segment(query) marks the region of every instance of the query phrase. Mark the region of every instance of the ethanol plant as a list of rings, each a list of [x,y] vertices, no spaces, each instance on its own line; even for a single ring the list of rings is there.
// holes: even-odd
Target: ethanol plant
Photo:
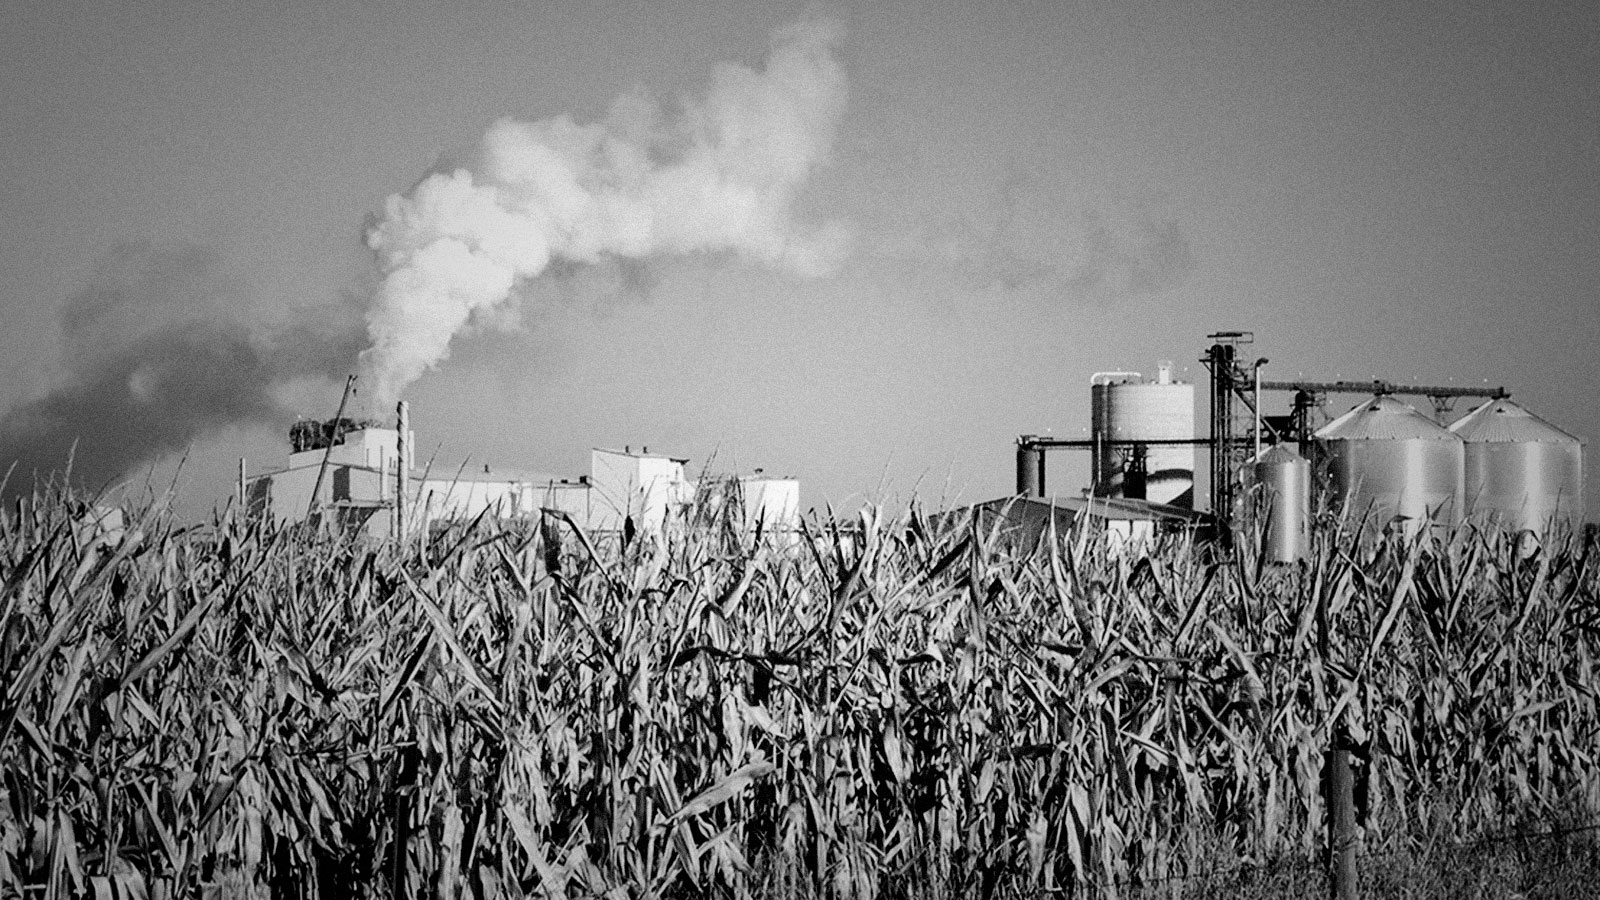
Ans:
[[[254,514],[285,522],[314,521],[330,523],[346,533],[405,540],[449,523],[485,518],[501,521],[540,520],[546,513],[564,517],[586,533],[656,533],[695,504],[738,507],[732,511],[745,530],[769,533],[794,530],[799,516],[799,481],[793,478],[768,476],[758,469],[753,474],[691,480],[686,471],[687,459],[631,448],[590,450],[590,473],[573,477],[491,468],[418,469],[415,460],[416,437],[410,426],[408,403],[400,402],[393,426],[374,420],[345,418],[341,413],[326,421],[299,421],[289,430],[289,459],[278,469],[249,476],[241,459],[238,490],[241,503]]]
[[[1161,362],[1153,379],[1130,371],[1098,372],[1091,377],[1091,436],[1087,439],[1058,439],[1026,433],[1017,439],[1017,495],[1053,505],[1069,499],[1047,483],[1046,455],[1051,450],[1084,450],[1092,455],[1091,483],[1082,489],[1083,497],[1115,499],[1124,516],[1143,511],[1159,522],[1194,524],[1179,513],[1195,507],[1196,452],[1204,448],[1210,460],[1208,531],[1226,543],[1245,525],[1258,526],[1268,558],[1283,563],[1305,558],[1316,509],[1343,516],[1345,523],[1367,532],[1398,531],[1407,535],[1468,522],[1488,522],[1531,535],[1581,526],[1584,514],[1583,442],[1514,403],[1504,387],[1404,386],[1385,381],[1279,381],[1262,379],[1265,357],[1246,363],[1240,349],[1254,342],[1251,332],[1215,332],[1201,360],[1209,372],[1209,431],[1203,435],[1195,424],[1196,386],[1173,380],[1171,362]],[[1330,395],[1367,395],[1336,418],[1326,414]],[[1265,396],[1291,394],[1287,413],[1267,414]],[[1480,403],[1452,423],[1448,417],[1461,397]],[[1431,402],[1431,416],[1400,398],[1421,396]]]

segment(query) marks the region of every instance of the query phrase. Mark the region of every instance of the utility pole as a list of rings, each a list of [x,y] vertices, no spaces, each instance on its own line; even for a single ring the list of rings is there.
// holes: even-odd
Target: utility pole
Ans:
[[[408,536],[408,530],[406,521],[408,484],[410,467],[408,457],[411,450],[409,439],[409,404],[404,400],[397,402],[397,455],[394,508],[394,535],[397,542],[404,546]]]

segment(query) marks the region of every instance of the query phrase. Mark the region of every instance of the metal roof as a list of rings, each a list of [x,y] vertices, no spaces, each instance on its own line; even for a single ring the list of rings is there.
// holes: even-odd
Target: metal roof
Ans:
[[[1007,496],[948,511],[954,513],[964,513],[969,509],[978,508],[989,512],[1035,510],[1051,510],[1073,516],[1081,515],[1110,520],[1157,521],[1186,524],[1195,524],[1207,518],[1205,514],[1191,509],[1140,499],[1124,498],[1056,496],[1048,498]]]
[[[1266,449],[1253,460],[1259,464],[1288,464],[1306,462],[1305,458],[1292,447],[1285,444],[1277,444]]]
[[[441,468],[433,468],[428,475],[428,481],[436,483],[519,483],[539,486],[564,481],[559,477],[551,474],[480,465],[476,468],[467,465],[457,470],[448,470]]]
[[[677,457],[666,454],[656,454],[645,452],[633,452],[630,446],[622,450],[600,447],[592,447],[591,451],[640,459],[656,459],[667,460],[681,464],[686,464],[691,460],[686,457]]]
[[[1324,440],[1432,440],[1453,441],[1461,438],[1410,406],[1389,396],[1378,396],[1363,402],[1317,431],[1314,437]]]
[[[1496,399],[1482,405],[1450,426],[1450,430],[1469,443],[1504,442],[1509,443],[1545,442],[1556,443],[1581,443],[1578,438],[1552,425],[1509,399]]]

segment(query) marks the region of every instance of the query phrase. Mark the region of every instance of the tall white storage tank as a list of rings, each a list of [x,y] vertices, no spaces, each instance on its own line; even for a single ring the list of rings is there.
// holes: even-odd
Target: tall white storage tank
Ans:
[[[1462,439],[1408,405],[1388,396],[1379,396],[1362,403],[1315,433],[1327,456],[1330,484],[1336,502],[1342,502],[1349,519],[1384,527],[1398,519],[1406,534],[1415,534],[1426,520],[1446,526],[1459,523],[1464,476],[1464,449]]]
[[[1466,514],[1498,519],[1507,528],[1541,534],[1554,522],[1570,525],[1581,524],[1584,512],[1582,443],[1578,438],[1561,430],[1508,399],[1496,399],[1482,405],[1452,425],[1450,429],[1465,441],[1464,502]]]
[[[1095,441],[1186,440],[1195,439],[1195,385],[1172,380],[1171,364],[1163,362],[1154,381],[1142,379],[1138,373],[1097,373],[1091,380],[1092,431]],[[1152,446],[1146,449],[1145,464],[1146,479],[1144,497],[1151,501],[1193,509],[1196,448],[1189,446]],[[1127,497],[1125,474],[1132,447],[1107,445],[1096,448],[1094,463],[1094,490],[1097,496]]]

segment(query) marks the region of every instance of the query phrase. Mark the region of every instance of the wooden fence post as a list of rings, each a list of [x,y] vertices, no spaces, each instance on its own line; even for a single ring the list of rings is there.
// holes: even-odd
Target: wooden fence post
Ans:
[[[1328,787],[1328,865],[1330,880],[1330,896],[1336,900],[1354,900],[1358,897],[1356,861],[1356,820],[1354,802],[1354,780],[1351,765],[1349,743],[1341,723],[1335,730],[1333,746],[1326,756],[1326,783]]]

